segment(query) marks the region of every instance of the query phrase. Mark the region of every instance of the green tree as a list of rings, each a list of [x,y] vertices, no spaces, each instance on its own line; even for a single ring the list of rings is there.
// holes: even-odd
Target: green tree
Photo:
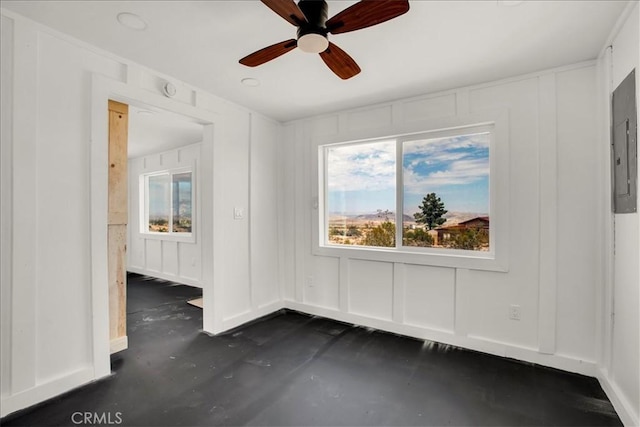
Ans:
[[[438,196],[434,193],[429,193],[423,198],[422,203],[419,207],[420,212],[414,214],[414,217],[417,223],[425,224],[429,230],[430,230],[442,224],[447,220],[442,216],[448,212],[445,208],[444,204]]]

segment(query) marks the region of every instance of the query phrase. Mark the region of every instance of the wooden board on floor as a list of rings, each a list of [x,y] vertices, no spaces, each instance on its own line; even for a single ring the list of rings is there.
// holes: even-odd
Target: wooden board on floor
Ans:
[[[196,299],[195,299],[187,301],[187,303],[199,308],[203,308],[203,298],[198,298]]]

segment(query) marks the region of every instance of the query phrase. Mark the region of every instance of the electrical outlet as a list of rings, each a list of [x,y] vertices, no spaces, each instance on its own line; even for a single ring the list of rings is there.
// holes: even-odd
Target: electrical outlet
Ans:
[[[518,322],[521,318],[521,307],[518,305],[510,305],[509,310],[509,319],[514,320],[518,320]]]
[[[314,276],[307,276],[306,281],[307,281],[307,285],[308,287],[312,287],[314,286],[313,277]]]

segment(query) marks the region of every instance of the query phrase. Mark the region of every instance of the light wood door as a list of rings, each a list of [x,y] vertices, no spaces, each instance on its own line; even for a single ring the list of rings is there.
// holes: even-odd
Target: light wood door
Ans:
[[[128,121],[128,105],[109,100],[109,130],[108,219],[108,267],[109,299],[110,339],[111,354],[126,349],[128,345],[126,331],[126,245],[128,214],[128,179],[127,156]]]

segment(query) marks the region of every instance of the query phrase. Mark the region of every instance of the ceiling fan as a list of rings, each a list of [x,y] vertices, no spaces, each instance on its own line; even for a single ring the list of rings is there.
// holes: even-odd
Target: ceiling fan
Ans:
[[[327,66],[338,76],[343,79],[348,79],[358,74],[362,70],[350,56],[337,46],[328,40],[327,35],[345,33],[369,27],[386,21],[406,13],[409,9],[409,0],[362,0],[327,20],[329,9],[325,0],[300,0],[297,5],[294,0],[261,0],[264,4],[293,25],[298,27],[297,34],[297,39],[290,39],[267,47],[257,51],[243,58],[239,62],[244,65],[254,67],[263,64],[280,56],[298,47],[304,52],[313,53],[318,53]]]

